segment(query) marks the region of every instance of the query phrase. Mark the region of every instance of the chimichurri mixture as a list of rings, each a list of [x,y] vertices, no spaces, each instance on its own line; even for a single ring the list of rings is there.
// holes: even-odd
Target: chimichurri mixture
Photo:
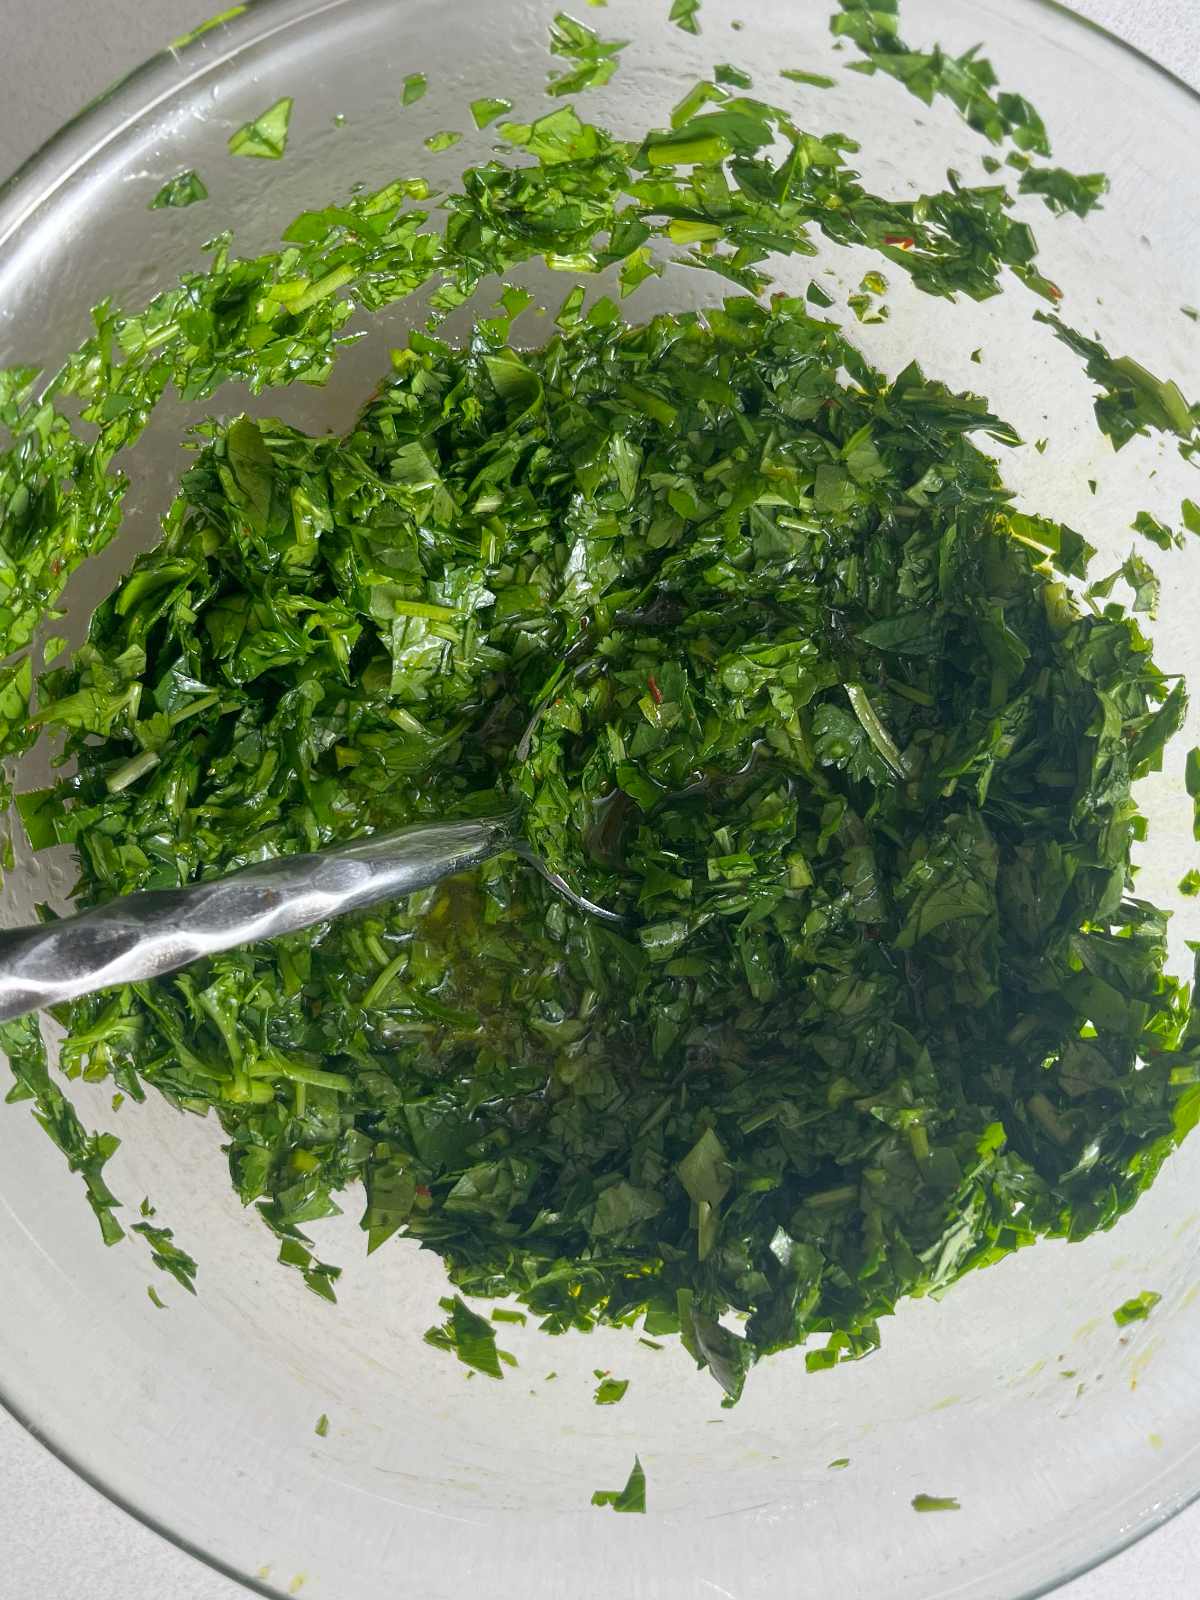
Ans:
[[[806,131],[827,78],[790,68],[789,109],[760,98],[736,65],[720,66],[640,140],[617,139],[567,104],[519,122],[501,97],[469,108],[500,146],[446,194],[411,176],[296,218],[279,252],[241,259],[223,236],[210,264],[135,313],[100,306],[94,333],[46,385],[32,367],[0,372],[4,755],[60,737],[62,780],[17,802],[33,845],[74,845],[80,907],[418,820],[520,809],[526,839],[572,886],[626,918],[619,927],[582,916],[511,855],[436,891],[63,1007],[60,1068],[51,1071],[36,1020],[3,1027],[16,1085],[82,1178],[107,1241],[124,1231],[102,1171],[116,1140],[82,1128],[59,1071],[220,1119],[234,1189],[278,1236],[280,1259],[331,1300],[339,1270],[320,1261],[306,1226],[360,1199],[369,1250],[400,1234],[438,1252],[462,1295],[515,1298],[553,1332],[611,1321],[674,1334],[734,1401],[754,1361],[822,1333],[810,1369],[868,1354],[899,1298],[930,1293],[1044,1235],[1077,1239],[1118,1220],[1200,1116],[1200,1027],[1166,961],[1166,913],[1132,894],[1131,850],[1145,828],[1131,786],[1155,767],[1186,712],[1185,686],[1156,667],[1136,616],[1155,605],[1155,575],[1141,556],[1085,589],[1090,545],[1061,522],[1017,511],[989,450],[1021,441],[978,395],[953,393],[917,363],[888,380],[823,312],[830,297],[771,294],[771,259],[814,252],[813,236],[868,247],[931,296],[1018,294],[1085,361],[1112,444],[1155,430],[1196,451],[1199,417],[1178,389],[1064,322],[1008,185],[1084,217],[1106,183],[1054,168],[1042,119],[979,59],[909,49],[892,4],[844,2],[833,29],[924,98],[946,93],[995,148],[986,183],[900,201],[864,189],[845,136]],[[327,378],[349,319],[420,291],[431,309],[348,434],[311,437],[279,421],[221,416],[201,428],[162,535],[97,610],[86,645],[51,661],[35,687],[29,643],[70,573],[121,526],[121,460],[168,389],[203,400],[234,379],[254,390]],[[609,81],[629,46],[560,14],[551,31],[554,97]],[[641,322],[624,301],[672,260],[725,278],[723,304]],[[569,275],[552,337],[529,350],[513,329],[532,297],[502,275],[536,257]],[[491,1330],[459,1298],[434,1338],[499,1377]],[[230,140],[234,155],[284,158],[292,103],[281,101]],[[157,1263],[190,1289],[197,1267],[167,1226],[137,1221]],[[490,295],[468,342],[446,342],[437,323],[482,288]],[[156,193],[159,207],[206,202],[204,177],[189,171]],[[887,282],[871,273],[854,308],[867,320]],[[700,5],[676,0],[679,26],[702,26]],[[1155,543],[1181,538],[1146,513]]]

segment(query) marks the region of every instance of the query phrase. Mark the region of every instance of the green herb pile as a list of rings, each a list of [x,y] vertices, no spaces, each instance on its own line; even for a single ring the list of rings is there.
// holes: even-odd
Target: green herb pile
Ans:
[[[810,1368],[867,1354],[899,1297],[933,1292],[1041,1236],[1085,1237],[1127,1211],[1200,1115],[1200,1038],[1184,988],[1164,971],[1166,913],[1131,896],[1130,847],[1145,831],[1130,785],[1156,767],[1187,706],[1183,685],[1160,672],[1133,617],[1073,599],[1091,548],[1063,524],[1017,512],[978,436],[1019,442],[978,397],[951,393],[913,365],[889,383],[814,309],[828,298],[756,300],[773,253],[812,253],[809,230],[879,250],[931,294],[994,294],[1006,269],[1056,303],[1003,184],[895,202],[862,189],[841,136],[814,137],[721,68],[641,142],[617,141],[567,108],[498,130],[524,159],[469,168],[431,232],[426,183],[410,178],[294,221],[284,251],[244,261],[221,241],[213,264],[135,315],[100,307],[96,333],[43,391],[28,367],[0,375],[5,645],[23,648],[70,571],[117,532],[124,483],[115,464],[169,386],[202,398],[232,377],[263,387],[326,378],[346,321],[431,283],[434,313],[453,311],[488,277],[535,255],[578,277],[613,267],[622,297],[661,267],[664,250],[749,292],[709,311],[627,326],[617,301],[572,290],[543,349],[516,349],[511,326],[531,297],[509,286],[464,349],[416,332],[352,431],[338,439],[246,417],[206,424],[162,534],[94,616],[87,644],[43,674],[31,712],[29,656],[15,657],[0,685],[0,740],[17,755],[46,730],[62,737],[73,775],[20,803],[32,842],[75,846],[81,906],[427,818],[520,809],[527,840],[576,887],[627,918],[619,929],[576,913],[511,856],[435,892],[64,1007],[63,1071],[220,1118],[234,1188],[280,1238],[280,1259],[329,1299],[337,1277],[303,1231],[361,1182],[370,1250],[399,1232],[438,1252],[464,1294],[517,1297],[550,1331],[643,1319],[647,1335],[675,1332],[734,1400],[756,1358],[824,1333]],[[122,1233],[102,1170],[117,1141],[84,1131],[49,1070],[35,1021],[2,1029],[17,1085],[78,1172],[110,1243]],[[1197,417],[1177,389],[1050,319],[1104,388],[1097,415],[1115,443],[1156,428],[1195,448]],[[560,16],[551,48],[571,64],[552,94],[608,80],[624,47]],[[1048,154],[1036,114],[974,74],[1018,147]],[[165,1228],[139,1222],[156,1261],[188,1288],[196,1268]],[[480,1320],[457,1298],[437,1339],[462,1354]],[[846,23],[880,69],[898,71],[898,51]],[[92,433],[75,429],[55,402],[79,396]]]
[[[400,1229],[438,1251],[465,1292],[516,1295],[553,1328],[647,1313],[651,1333],[675,1328],[733,1396],[753,1359],[819,1331],[832,1335],[812,1366],[870,1350],[880,1314],[1042,1234],[1091,1232],[1127,1209],[1200,1108],[1200,1090],[1177,1088],[1185,996],[1163,972],[1163,914],[1124,895],[1137,817],[1129,782],[1154,766],[1184,707],[1131,620],[1080,614],[1051,569],[1077,575],[1088,551],[1070,530],[1017,514],[971,432],[1008,433],[983,405],[908,371],[890,385],[802,302],[742,300],[630,330],[604,298],[537,353],[514,351],[497,317],[462,352],[417,335],[352,433],[334,440],[244,418],[214,430],[166,519],[164,538],[98,610],[86,647],[44,680],[38,722],[64,730],[79,772],[31,813],[80,853],[83,903],[186,880],[417,818],[525,806],[527,837],[573,881],[630,919],[625,931],[577,915],[513,858],[422,898],[210,960],[168,979],[75,1004],[64,1058],[72,1068],[221,1117],[234,1185],[283,1239],[283,1258],[328,1293],[333,1273],[312,1259],[301,1230],[361,1177],[372,1248]],[[747,1314],[744,1338],[718,1326],[728,1308]]]

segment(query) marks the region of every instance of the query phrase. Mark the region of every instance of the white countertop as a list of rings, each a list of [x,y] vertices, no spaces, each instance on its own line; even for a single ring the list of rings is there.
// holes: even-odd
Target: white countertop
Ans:
[[[44,1450],[5,1413],[0,1414],[0,1600],[238,1600],[248,1592],[181,1552],[104,1499]],[[0,173],[8,173],[71,113],[169,39],[196,24],[205,0],[12,0],[0,0]],[[1058,1591],[1055,1600],[1172,1600],[1200,1593],[1200,1509],[1198,1505],[1097,1571]],[[1200,85],[1200,31],[1195,0],[1074,0],[1075,8],[1124,37],[1192,83]]]

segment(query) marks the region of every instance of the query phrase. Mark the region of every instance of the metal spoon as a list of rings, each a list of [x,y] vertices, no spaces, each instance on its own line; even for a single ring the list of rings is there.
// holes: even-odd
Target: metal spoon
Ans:
[[[542,862],[519,835],[516,815],[480,819],[424,823],[330,848],[256,864],[221,878],[176,889],[138,892],[69,918],[0,933],[0,1022],[97,991],[161,976],[208,955],[301,929],[380,902],[404,897],[508,852],[519,854],[579,910],[615,923],[624,919],[587,901]]]

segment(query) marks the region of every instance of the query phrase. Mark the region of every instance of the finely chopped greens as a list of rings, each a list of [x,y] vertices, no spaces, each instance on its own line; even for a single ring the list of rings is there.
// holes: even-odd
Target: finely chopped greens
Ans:
[[[675,1333],[733,1401],[757,1358],[823,1333],[812,1370],[869,1353],[898,1298],[933,1292],[1043,1235],[1077,1239],[1117,1221],[1200,1116],[1200,1036],[1183,986],[1165,972],[1165,913],[1131,895],[1130,848],[1145,829],[1131,792],[1184,719],[1185,689],[1156,668],[1136,621],[1108,599],[1119,575],[1150,610],[1154,577],[1139,556],[1077,602],[1091,548],[1072,528],[1016,510],[980,440],[1020,442],[977,396],[952,393],[913,364],[889,382],[803,298],[759,299],[775,254],[813,254],[812,234],[873,249],[930,295],[989,297],[1008,273],[1057,303],[1003,181],[900,201],[864,189],[843,135],[813,136],[725,65],[641,140],[620,141],[567,106],[496,130],[514,154],[467,169],[433,230],[431,189],[411,176],[295,219],[280,251],[244,261],[220,238],[212,264],[134,315],[98,307],[95,333],[44,390],[29,367],[1,374],[4,644],[20,651],[74,568],[117,533],[124,484],[116,464],[169,386],[202,401],[231,378],[255,389],[327,378],[348,319],[427,288],[435,321],[515,264],[537,257],[581,280],[608,268],[622,299],[671,259],[743,290],[715,308],[628,327],[614,298],[571,290],[542,349],[517,349],[511,327],[532,297],[509,285],[462,349],[418,331],[352,429],[338,438],[244,416],[204,424],[162,536],[97,611],[85,646],[50,662],[29,715],[30,660],[16,655],[0,688],[0,745],[17,756],[45,730],[61,738],[73,775],[19,803],[32,843],[75,847],[83,906],[423,818],[519,808],[529,842],[593,898],[627,916],[621,929],[580,917],[510,857],[438,891],[63,1007],[62,1070],[220,1119],[234,1188],[278,1236],[280,1258],[328,1300],[338,1279],[304,1232],[361,1181],[369,1250],[400,1233],[439,1253],[462,1294],[514,1297],[550,1331],[643,1320],[647,1336]],[[123,1233],[103,1171],[117,1140],[85,1131],[50,1071],[34,1021],[0,1030],[17,1086],[82,1179],[107,1241]],[[1197,415],[1175,388],[1046,315],[1104,390],[1096,414],[1115,444],[1154,429],[1194,444]],[[1041,122],[1025,101],[992,92],[978,60],[941,61],[937,82],[989,136],[1048,155]],[[624,48],[561,13],[554,21],[555,95],[608,81]],[[458,1293],[426,1340],[494,1379],[512,1359]],[[283,155],[290,99],[235,135],[241,154]],[[190,1290],[196,1267],[167,1229],[139,1223],[156,1265]],[[1027,188],[1078,212],[1097,184],[1039,168]],[[616,1511],[645,1509],[638,1464],[624,1491],[597,1491]],[[479,127],[512,109],[492,98],[471,107]],[[426,91],[416,72],[399,89],[406,106]]]
[[[891,384],[800,301],[741,299],[628,329],[604,298],[535,353],[514,350],[503,316],[481,325],[465,351],[417,334],[348,436],[312,438],[275,421],[214,423],[152,550],[97,611],[87,645],[44,677],[37,721],[64,734],[77,768],[37,814],[78,851],[85,905],[412,820],[522,805],[529,840],[592,897],[630,916],[623,931],[578,916],[511,858],[426,896],[203,962],[170,979],[80,1001],[69,1010],[68,1067],[220,1116],[237,1193],[281,1236],[283,1260],[333,1292],[302,1231],[361,1178],[370,1248],[400,1230],[440,1253],[464,1294],[513,1294],[552,1329],[646,1315],[650,1334],[675,1330],[733,1398],[756,1357],[821,1331],[813,1368],[865,1354],[900,1295],[928,1293],[1044,1233],[1081,1237],[1127,1210],[1200,1110],[1200,1089],[1175,1087],[1190,1046],[1184,991],[1163,972],[1165,917],[1124,892],[1137,817],[1129,782],[1154,767],[1183,710],[1183,690],[1155,669],[1133,619],[1079,613],[1060,578],[1081,573],[1088,548],[1072,530],[1017,513],[972,434],[1011,435],[983,406],[909,369]],[[441,1343],[498,1377],[494,1330],[456,1298]],[[743,1334],[718,1321],[730,1307],[747,1315]]]

